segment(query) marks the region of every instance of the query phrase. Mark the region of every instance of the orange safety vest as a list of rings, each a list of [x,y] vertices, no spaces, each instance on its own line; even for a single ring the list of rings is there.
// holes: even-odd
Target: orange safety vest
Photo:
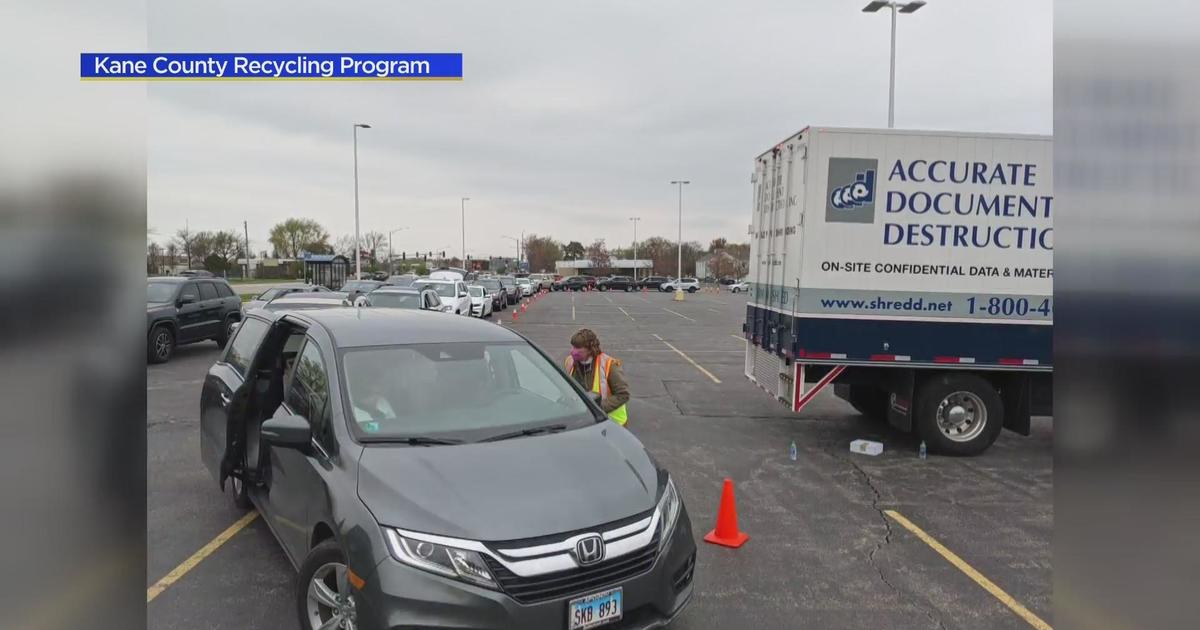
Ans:
[[[602,352],[599,356],[593,358],[595,366],[592,391],[600,394],[602,399],[610,397],[610,390],[607,377],[614,362],[619,364],[618,360]],[[620,425],[624,426],[628,420],[627,405],[624,404],[608,413],[608,417]],[[572,356],[568,354],[565,363],[565,369],[568,375],[573,374],[574,360]]]

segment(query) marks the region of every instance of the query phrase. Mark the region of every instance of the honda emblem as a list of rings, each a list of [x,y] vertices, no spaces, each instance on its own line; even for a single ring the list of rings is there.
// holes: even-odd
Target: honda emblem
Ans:
[[[602,537],[596,534],[592,534],[577,541],[575,545],[575,559],[579,565],[584,566],[594,564],[603,560],[605,556],[605,546]]]

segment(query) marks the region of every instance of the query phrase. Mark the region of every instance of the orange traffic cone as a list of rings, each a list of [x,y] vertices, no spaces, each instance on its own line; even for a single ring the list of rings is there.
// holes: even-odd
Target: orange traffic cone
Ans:
[[[512,312],[512,321],[514,322],[518,321],[518,313],[517,309],[514,308]]]
[[[744,544],[749,538],[747,534],[738,530],[735,500],[733,483],[731,479],[725,478],[718,513],[716,528],[704,536],[704,541],[733,548],[737,548]]]
[[[522,302],[521,307],[521,311],[524,312],[527,310],[527,302]]]

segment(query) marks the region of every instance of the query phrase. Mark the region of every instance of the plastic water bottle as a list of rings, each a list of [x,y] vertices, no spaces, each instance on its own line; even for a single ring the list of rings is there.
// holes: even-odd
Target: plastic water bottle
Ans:
[[[796,461],[798,457],[797,447],[794,440],[790,442],[789,453],[789,457],[791,461]]]
[[[924,460],[927,458],[927,448],[926,444],[924,440],[922,440],[919,447],[919,459]]]

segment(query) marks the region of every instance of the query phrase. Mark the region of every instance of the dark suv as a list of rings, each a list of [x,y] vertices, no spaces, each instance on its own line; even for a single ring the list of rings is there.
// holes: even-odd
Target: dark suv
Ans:
[[[241,319],[241,300],[223,278],[153,277],[148,279],[147,292],[147,358],[150,363],[162,363],[168,361],[178,345],[214,339],[222,348],[228,339],[234,323]]]
[[[614,276],[601,280],[597,283],[596,288],[601,291],[624,291],[628,292],[637,288],[635,283],[630,276]]]
[[[563,290],[574,291],[581,291],[590,285],[586,276],[572,276],[565,279],[562,284]]]
[[[669,278],[662,276],[650,276],[645,278],[639,282],[639,287],[654,290],[659,290],[662,284],[668,281]]]

